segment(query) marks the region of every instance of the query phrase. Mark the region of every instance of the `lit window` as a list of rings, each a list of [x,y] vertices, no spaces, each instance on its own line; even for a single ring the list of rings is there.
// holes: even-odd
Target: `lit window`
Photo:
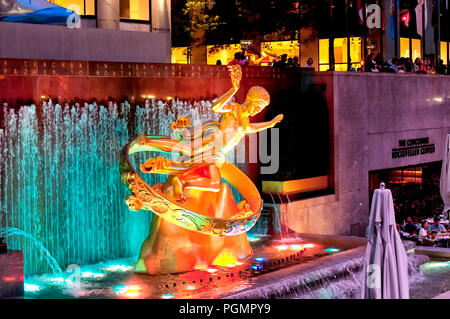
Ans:
[[[49,2],[56,4],[62,7],[67,8],[75,12],[80,15],[95,15],[95,0],[49,0]]]
[[[263,56],[269,56],[273,58],[275,57],[279,58],[281,55],[286,54],[291,57],[299,56],[299,43],[296,39],[292,41],[277,41],[265,42],[261,42],[261,52]]]
[[[226,65],[234,59],[235,53],[242,52],[241,44],[231,44],[229,45],[223,45],[217,46],[211,45],[207,46],[207,64],[215,65],[219,59],[223,65]]]
[[[419,39],[412,39],[412,50],[411,48],[412,54],[412,60],[413,62],[416,58],[420,58],[422,54],[421,53],[421,40]]]
[[[409,39],[410,38],[400,38],[400,56],[403,57],[408,57],[410,56]]]
[[[361,67],[361,37],[353,37],[349,38],[338,38],[334,39],[334,40],[335,71],[348,71],[348,45],[347,41],[350,41],[350,57],[352,65],[356,70]],[[319,71],[325,71],[329,69],[329,39],[319,39]]]
[[[187,64],[187,47],[173,47],[171,50],[172,53],[171,62],[172,63]]]
[[[448,62],[448,53],[447,55],[448,43],[446,42],[441,42],[441,55],[440,53],[441,58],[444,62],[444,64],[447,64]]]
[[[411,48],[410,45],[410,39],[408,38],[400,38],[400,57],[407,57],[408,59],[410,56],[413,62],[416,58],[421,58],[421,40],[419,39],[411,39]]]
[[[151,0],[120,0],[120,17],[122,18],[136,20],[141,20],[150,21],[150,9],[149,5]]]
[[[319,39],[319,71],[327,71],[329,68],[329,39]]]

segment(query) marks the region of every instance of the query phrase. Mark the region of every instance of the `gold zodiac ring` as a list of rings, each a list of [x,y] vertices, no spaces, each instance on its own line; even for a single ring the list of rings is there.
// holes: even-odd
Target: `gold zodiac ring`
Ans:
[[[147,184],[139,175],[133,167],[130,160],[129,155],[136,153],[147,151],[155,151],[155,149],[150,149],[140,142],[141,137],[138,136],[123,148],[121,158],[120,168],[121,180],[130,190],[132,194],[126,198],[126,202],[131,210],[138,210],[142,209],[151,211],[163,219],[183,228],[212,236],[224,237],[242,234],[250,230],[256,223],[260,216],[263,202],[256,187],[250,179],[240,170],[230,162],[226,162],[220,167],[220,171],[222,178],[235,187],[246,200],[245,208],[246,212],[243,217],[235,219],[226,219],[210,217],[194,212],[188,210],[166,199],[157,189],[158,186],[154,187]],[[148,138],[158,138],[149,136]]]

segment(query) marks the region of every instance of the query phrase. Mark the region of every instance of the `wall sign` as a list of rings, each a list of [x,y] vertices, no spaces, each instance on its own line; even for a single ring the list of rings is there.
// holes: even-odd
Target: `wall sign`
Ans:
[[[430,154],[435,152],[435,144],[430,143],[428,136],[423,138],[419,138],[403,140],[398,140],[398,148],[392,148],[392,159],[407,157],[412,157],[420,155]]]

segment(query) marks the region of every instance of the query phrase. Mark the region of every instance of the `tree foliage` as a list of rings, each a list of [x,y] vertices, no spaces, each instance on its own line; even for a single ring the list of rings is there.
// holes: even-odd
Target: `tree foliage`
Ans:
[[[199,28],[205,30],[207,42],[213,44],[238,43],[242,39],[251,39],[259,41],[268,40],[291,40],[298,39],[299,28],[310,26],[318,30],[321,23],[327,23],[328,1],[320,0],[215,0],[212,5],[204,5],[209,0],[177,0],[173,9],[174,41],[175,45],[185,41],[192,29]],[[205,16],[193,14],[202,10]]]

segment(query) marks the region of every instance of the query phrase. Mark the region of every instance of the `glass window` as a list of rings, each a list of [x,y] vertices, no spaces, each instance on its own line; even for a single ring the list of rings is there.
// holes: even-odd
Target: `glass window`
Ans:
[[[187,47],[173,47],[171,50],[172,55],[171,58],[171,63],[186,64],[187,64]]]
[[[207,47],[207,64],[215,65],[218,60],[221,60],[222,65],[226,65],[234,59],[234,54],[238,52],[242,52],[241,44],[230,44],[228,45],[217,45],[219,46],[209,45]]]
[[[49,2],[56,4],[62,7],[67,8],[76,12],[77,14],[82,15],[95,15],[95,0],[49,0]]]
[[[122,18],[136,20],[142,20],[149,21],[150,19],[149,14],[150,16],[150,9],[149,5],[151,0],[120,0],[120,17]]]
[[[299,55],[299,44],[297,40],[291,41],[279,41],[265,42],[261,42],[261,51],[263,56],[278,57],[286,53],[290,57],[294,57]]]
[[[448,53],[447,55],[448,43],[446,42],[441,42],[441,50],[440,54],[441,58],[444,62],[442,63],[447,64],[448,62]]]
[[[350,57],[352,65],[356,70],[361,67],[361,37],[353,37],[349,38],[336,38],[334,41],[335,69],[337,71],[348,71],[348,46],[347,41],[350,41]],[[319,39],[319,71],[325,71],[329,69],[329,39]]]
[[[410,39],[408,38],[402,38],[404,37],[400,38],[400,57],[411,57],[411,58],[413,62],[416,58],[421,58],[421,40],[419,39],[411,39],[411,48],[410,45]]]
[[[404,37],[400,38],[400,56],[403,57],[410,57],[409,39],[410,38],[402,38]]]
[[[319,71],[327,71],[329,68],[329,39],[319,39]]]
[[[412,49],[411,47],[412,55],[412,60],[413,62],[416,58],[420,58],[422,56],[421,49],[421,40],[419,39],[412,39]]]
[[[362,59],[361,56],[361,49],[362,51],[361,42],[361,37],[351,37],[350,40],[350,54],[352,65],[357,64],[360,66],[360,63]]]

